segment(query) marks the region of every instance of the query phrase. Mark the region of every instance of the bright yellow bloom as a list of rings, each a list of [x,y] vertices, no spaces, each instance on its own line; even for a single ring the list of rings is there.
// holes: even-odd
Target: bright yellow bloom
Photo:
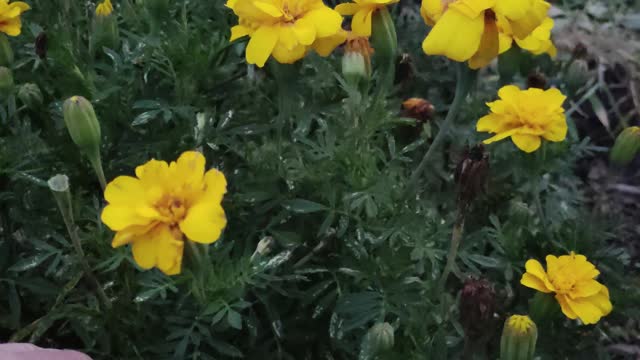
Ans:
[[[542,24],[535,29],[529,36],[524,39],[515,38],[517,45],[521,48],[530,52],[535,55],[540,55],[545,53],[554,58],[557,54],[557,49],[551,39],[551,31],[554,26],[554,21],[549,17],[544,20]],[[503,53],[511,48],[514,38],[502,32],[500,34],[500,53]]]
[[[500,54],[500,33],[516,39],[524,40],[540,25],[546,17],[550,4],[543,0],[423,0],[421,9],[421,13],[426,22],[433,27],[423,43],[423,51],[429,55],[443,55],[453,60],[461,62],[468,61],[471,68],[476,69],[487,65]]]
[[[226,6],[232,9],[239,19],[239,24],[232,28],[230,42],[247,35],[251,38],[246,49],[246,58],[248,63],[263,67],[268,58],[272,56],[280,63],[293,63],[303,58],[310,48],[314,48],[321,55],[325,56],[339,44],[343,36],[341,25],[342,17],[339,13],[328,7],[320,0],[228,0]]]
[[[10,36],[18,36],[21,32],[21,21],[20,17],[22,13],[30,9],[29,5],[23,2],[17,2],[9,3],[9,0],[0,0],[0,32],[4,33]]]
[[[547,272],[537,260],[528,260],[525,265],[526,271],[521,280],[521,284],[545,293],[555,293],[555,298],[559,303],[564,314],[571,319],[579,318],[584,324],[595,324],[604,316],[608,315],[612,310],[612,305],[610,301],[608,288],[594,279],[600,274],[592,263],[588,262],[586,257],[573,253],[558,257],[551,255],[546,256]]]
[[[97,16],[101,16],[105,17],[110,15],[113,11],[113,6],[111,2],[111,0],[105,0],[100,4],[96,7],[95,15],[96,14]]]
[[[201,153],[189,151],[182,154],[177,161],[169,164],[165,161],[151,160],[135,169],[136,177],[120,176],[109,183],[105,190],[105,198],[109,204],[104,209],[101,217],[103,222],[116,233],[112,243],[113,248],[132,243],[133,258],[139,266],[145,269],[156,267],[166,274],[171,275],[180,273],[184,246],[184,236],[194,242],[207,244],[217,241],[227,222],[221,202],[226,190],[226,179],[220,171],[212,169],[205,173],[205,158]]]
[[[373,13],[380,8],[399,2],[399,0],[353,0],[353,3],[346,3],[337,5],[336,10],[342,15],[348,16],[353,15],[351,27],[352,32],[356,35],[366,37],[370,36],[372,31],[372,21]]]
[[[515,332],[519,335],[522,335],[527,333],[536,327],[535,323],[531,319],[529,316],[523,315],[513,315],[508,318],[506,324],[511,330]]]
[[[535,151],[540,147],[542,138],[554,142],[559,142],[565,140],[568,128],[562,105],[566,98],[558,89],[554,88],[545,91],[540,89],[534,88],[526,90],[520,90],[517,86],[509,85],[500,89],[498,94],[501,99],[487,104],[491,110],[490,114],[483,117],[477,123],[477,131],[497,134],[483,142],[489,144],[509,137],[518,148],[528,153]]]

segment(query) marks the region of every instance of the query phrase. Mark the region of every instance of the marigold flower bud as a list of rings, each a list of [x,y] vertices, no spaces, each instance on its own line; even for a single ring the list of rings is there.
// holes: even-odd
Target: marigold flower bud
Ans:
[[[394,67],[397,53],[397,37],[394,23],[387,8],[381,8],[373,14],[372,21],[372,40],[377,56],[381,64],[387,64]]]
[[[26,83],[19,88],[17,96],[22,101],[24,105],[31,109],[35,109],[42,105],[43,101],[43,96],[39,88],[36,84],[30,83]]]
[[[0,94],[7,94],[13,91],[14,83],[13,76],[11,70],[5,67],[0,67]]]
[[[534,88],[545,89],[547,85],[547,79],[544,74],[537,72],[534,71],[529,74],[527,78],[527,88]]]
[[[490,337],[494,326],[495,298],[495,292],[491,284],[485,279],[470,278],[465,283],[461,292],[459,305],[460,321],[464,329],[466,338],[471,341],[476,341],[484,337]]]
[[[573,93],[574,93],[584,85],[590,77],[588,64],[585,60],[581,59],[575,59],[568,68],[565,75],[565,82],[568,89]]]
[[[535,323],[526,315],[513,315],[506,320],[502,335],[500,349],[500,360],[529,360],[533,359],[537,338],[537,328]]]
[[[464,209],[469,206],[476,196],[484,192],[490,166],[489,163],[489,155],[485,150],[483,144],[479,144],[470,149],[467,147],[464,152],[462,158],[458,164],[455,174],[455,180],[459,187],[458,192],[458,199],[459,207]]]
[[[64,102],[63,109],[64,120],[72,140],[84,151],[91,153],[97,153],[99,149],[101,134],[100,126],[93,107],[89,101],[83,97],[79,96],[73,96]]]
[[[640,150],[640,127],[634,125],[633,127],[629,127],[623,130],[618,136],[613,147],[610,152],[610,161],[615,164],[621,166],[626,166],[634,159]]]
[[[0,66],[8,66],[12,64],[14,59],[14,54],[7,37],[4,34],[0,33]]]
[[[36,55],[41,59],[42,59],[46,58],[48,49],[48,37],[46,33],[42,32],[36,37],[34,46]]]
[[[383,351],[390,350],[394,345],[394,329],[387,321],[382,323],[377,323],[370,328],[367,335],[371,351],[371,352],[375,354]]]
[[[345,48],[345,53],[342,59],[342,69],[343,75],[347,81],[356,86],[361,80],[370,79],[371,75],[371,56],[374,51],[370,46],[368,38],[364,37],[354,37],[347,40]]]
[[[422,124],[425,123],[432,118],[435,113],[435,109],[434,105],[427,100],[420,98],[410,98],[401,103],[404,110],[404,116],[412,118],[417,120],[418,124]]]

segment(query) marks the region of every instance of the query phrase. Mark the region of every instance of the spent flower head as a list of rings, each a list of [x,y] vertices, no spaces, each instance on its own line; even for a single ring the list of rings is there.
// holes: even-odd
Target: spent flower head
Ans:
[[[566,98],[557,88],[546,90],[534,88],[522,90],[512,84],[500,89],[498,93],[500,100],[488,103],[491,113],[478,120],[477,131],[493,133],[497,135],[483,141],[488,144],[510,137],[515,145],[521,150],[529,153],[535,151],[540,147],[542,139],[554,142],[559,142],[565,140],[568,129],[563,107],[562,106]]]
[[[156,267],[168,275],[180,274],[185,237],[194,242],[208,244],[218,240],[227,222],[221,202],[226,191],[227,182],[223,174],[215,168],[205,172],[205,157],[197,152],[189,151],[182,154],[176,161],[169,164],[165,161],[151,160],[145,164],[137,167],[135,171],[136,177],[120,176],[107,185],[104,195],[108,204],[102,212],[102,221],[116,233],[112,243],[113,248],[132,243],[133,258],[139,266],[145,269]]]
[[[21,14],[31,8],[27,3],[18,1],[19,2],[9,2],[9,0],[0,0],[0,32],[4,33],[10,36],[18,36],[21,32]]]
[[[351,30],[355,35],[369,37],[372,33],[372,19],[375,11],[388,5],[394,4],[399,2],[399,0],[353,0],[353,2],[340,4],[336,6],[336,10],[342,15],[348,16],[353,15],[351,26]]]
[[[604,316],[608,315],[612,310],[612,305],[610,301],[608,288],[594,279],[601,273],[589,262],[585,256],[572,253],[558,257],[551,255],[546,256],[547,271],[546,272],[538,260],[531,259],[526,262],[526,272],[521,279],[521,284],[544,293],[555,293],[555,297],[561,307],[563,313],[570,319],[579,319],[585,324],[595,324]]]
[[[238,25],[232,26],[230,42],[245,36],[251,37],[246,49],[246,59],[248,63],[263,67],[268,58],[272,56],[280,63],[291,64],[303,58],[310,48],[314,48],[320,55],[325,56],[346,39],[341,28],[342,16],[334,10],[328,7],[320,0],[228,0],[226,4],[238,17]]]
[[[501,48],[505,50],[510,46],[512,39],[523,40],[530,36],[543,22],[551,5],[543,0],[524,0],[520,1],[506,0],[423,0],[421,9],[421,13],[426,23],[433,27],[423,43],[423,51],[429,55],[442,55],[459,62],[469,61],[469,66],[474,69],[485,66],[498,56]]]

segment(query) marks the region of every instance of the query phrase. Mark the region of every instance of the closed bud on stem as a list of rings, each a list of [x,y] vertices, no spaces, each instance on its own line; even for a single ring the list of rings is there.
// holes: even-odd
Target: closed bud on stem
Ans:
[[[565,82],[567,87],[570,92],[574,93],[582,87],[589,79],[591,75],[590,74],[587,62],[582,59],[577,59],[571,63],[566,71],[565,78]]]
[[[379,9],[373,14],[372,23],[372,42],[376,51],[376,57],[382,66],[387,68],[386,71],[387,76],[392,77],[395,73],[395,65],[397,53],[397,37],[394,22],[387,8],[384,7]],[[390,82],[394,79],[386,79]]]
[[[535,348],[538,334],[536,325],[527,315],[513,315],[506,320],[501,338],[500,351],[500,360],[532,360],[535,352]]]
[[[7,36],[0,32],[0,66],[10,66],[13,62],[14,58],[14,54],[10,44],[9,43]]]
[[[368,38],[364,37],[357,37],[353,38],[349,38],[346,42],[344,55],[342,59],[342,69],[343,75],[348,82],[353,85],[359,84],[361,80],[369,80],[371,76],[371,56],[374,51],[370,46]]]
[[[39,88],[36,84],[31,83],[27,83],[20,86],[17,95],[20,100],[24,105],[33,110],[38,108],[42,105],[43,101],[43,96]]]
[[[389,350],[394,347],[394,328],[390,324],[386,322],[377,323],[370,328],[367,334],[368,339],[371,351],[374,354]]]
[[[79,96],[74,96],[66,100],[63,106],[63,115],[66,126],[73,141],[88,158],[97,174],[101,184],[104,188],[106,183],[102,169],[100,157],[100,151],[101,133],[100,126],[93,107],[89,101],[83,97]]]
[[[119,41],[119,32],[117,24],[117,20],[114,15],[111,14],[106,16],[96,16],[94,20],[93,34],[92,41],[94,52],[100,52],[103,47],[113,49],[117,48]]]
[[[435,109],[434,105],[427,100],[420,98],[409,98],[402,103],[403,113],[404,116],[417,120],[417,124],[421,125],[432,119],[435,113]]]
[[[621,166],[626,166],[634,159],[640,150],[640,127],[636,126],[625,128],[620,134],[619,134],[610,153],[610,161],[615,164]]]
[[[490,168],[489,161],[489,155],[485,150],[483,144],[479,144],[471,148],[466,148],[460,161],[457,166],[455,174],[455,180],[458,185],[458,205],[461,210],[466,210],[476,196],[484,192],[486,185]]]

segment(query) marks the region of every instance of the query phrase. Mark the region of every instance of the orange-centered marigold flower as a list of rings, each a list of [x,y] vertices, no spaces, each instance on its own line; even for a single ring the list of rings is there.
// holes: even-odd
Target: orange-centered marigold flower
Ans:
[[[226,179],[220,171],[212,169],[205,173],[205,157],[197,152],[190,151],[182,154],[177,161],[170,164],[164,161],[152,160],[136,168],[136,177],[120,176],[109,183],[105,190],[105,198],[108,203],[102,213],[102,221],[116,233],[112,243],[113,248],[132,243],[133,258],[139,266],[145,269],[156,267],[168,275],[180,274],[185,237],[194,242],[208,244],[217,240],[226,225],[226,218],[221,202],[226,190]]]
[[[7,0],[0,0],[0,31],[10,36],[18,36],[21,32],[21,21],[20,17],[22,13],[30,9],[29,5],[23,2],[13,2],[11,3]]]
[[[501,99],[487,104],[491,110],[490,114],[483,117],[477,122],[477,131],[497,134],[483,142],[489,144],[510,137],[515,145],[521,150],[530,153],[540,148],[542,138],[555,142],[563,141],[566,137],[567,131],[567,124],[562,105],[566,98],[558,89],[554,88],[545,91],[540,89],[534,88],[526,90],[520,90],[517,86],[509,85],[500,89],[498,94]]]
[[[547,272],[538,261],[533,259],[526,262],[526,271],[521,280],[521,284],[545,293],[555,293],[555,298],[559,303],[564,314],[571,319],[579,318],[585,324],[593,324],[598,322],[600,318],[609,314],[612,310],[612,305],[610,301],[608,288],[594,279],[600,274],[592,263],[588,262],[586,257],[572,253],[558,257],[551,255],[546,256]]]
[[[371,35],[372,31],[372,21],[373,13],[380,8],[399,2],[399,0],[352,0],[355,2],[341,4],[337,5],[336,10],[341,14],[346,16],[353,15],[351,30],[355,35],[367,37]]]
[[[228,0],[226,6],[233,10],[239,19],[239,24],[231,29],[231,42],[246,35],[251,38],[246,49],[246,58],[248,63],[263,67],[268,58],[272,56],[280,63],[292,63],[302,59],[310,48],[316,49],[321,55],[325,56],[326,52],[315,48],[325,45],[327,41],[338,44],[344,40],[341,27],[342,17],[339,13],[328,7],[320,0]],[[334,40],[338,34],[338,41]]]
[[[110,15],[113,11],[113,6],[111,2],[111,0],[105,0],[97,6],[95,12],[97,16],[100,16],[105,17]]]
[[[429,55],[442,55],[459,62],[469,61],[469,66],[475,69],[485,66],[499,55],[500,49],[500,34],[517,39],[525,39],[540,25],[546,17],[550,4],[542,0],[423,0],[421,9],[421,13],[426,22],[433,27],[423,43],[423,51]]]

